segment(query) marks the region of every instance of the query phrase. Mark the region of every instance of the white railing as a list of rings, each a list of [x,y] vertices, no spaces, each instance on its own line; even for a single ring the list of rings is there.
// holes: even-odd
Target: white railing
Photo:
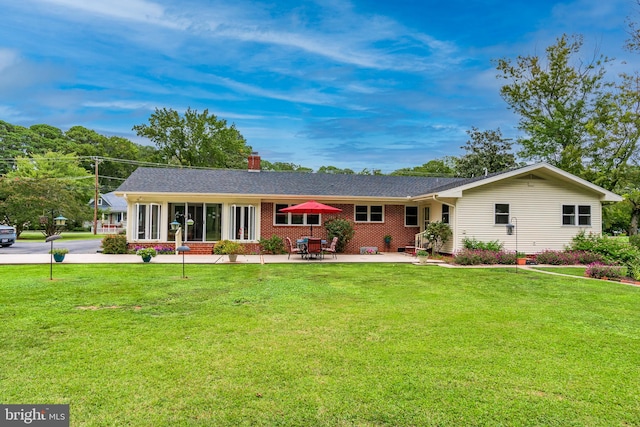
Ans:
[[[415,235],[415,241],[414,245],[415,247],[415,251],[421,250],[425,250],[428,248],[429,244],[428,240],[425,234],[425,232],[420,232]]]

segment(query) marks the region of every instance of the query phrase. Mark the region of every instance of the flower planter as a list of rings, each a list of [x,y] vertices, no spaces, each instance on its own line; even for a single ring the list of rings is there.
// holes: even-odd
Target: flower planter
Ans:
[[[426,256],[417,256],[418,262],[420,264],[427,264],[428,258],[430,257]]]
[[[65,258],[65,254],[53,254],[53,257],[56,262],[63,262],[64,258]]]
[[[525,258],[517,258],[516,261],[518,265],[526,265],[526,263],[527,259]]]
[[[148,263],[151,261],[152,256],[148,255],[150,256],[142,256],[142,258],[143,262]]]
[[[237,256],[239,255],[235,254],[228,254],[229,260],[231,262],[236,262],[237,260]]]

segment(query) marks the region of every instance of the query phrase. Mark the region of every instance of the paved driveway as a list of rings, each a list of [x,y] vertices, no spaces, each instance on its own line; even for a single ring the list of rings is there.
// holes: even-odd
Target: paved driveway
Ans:
[[[75,240],[71,240],[65,241],[64,237],[53,242],[54,248],[68,248],[70,253],[83,254],[95,254],[100,249],[101,243],[101,239]],[[51,243],[46,243],[43,238],[42,242],[31,242],[19,241],[9,247],[0,247],[0,256],[7,254],[47,254],[51,248]]]

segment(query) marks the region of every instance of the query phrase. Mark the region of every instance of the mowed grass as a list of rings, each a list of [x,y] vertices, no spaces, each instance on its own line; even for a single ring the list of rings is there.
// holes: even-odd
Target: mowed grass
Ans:
[[[557,266],[552,267],[532,267],[536,270],[546,271],[555,273],[581,277],[585,277],[586,267],[575,267]]]
[[[54,265],[54,281],[48,280],[49,266],[3,266],[0,290],[0,401],[4,403],[70,403],[72,426],[468,426],[640,426],[640,287],[506,269],[453,269],[382,264],[315,264],[305,265],[187,265],[187,279],[182,279],[180,265]]]

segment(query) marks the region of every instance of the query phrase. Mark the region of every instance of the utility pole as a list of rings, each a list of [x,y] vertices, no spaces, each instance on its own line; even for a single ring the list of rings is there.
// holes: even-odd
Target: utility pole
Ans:
[[[101,161],[98,157],[91,157],[94,161],[95,175],[95,185],[94,190],[95,188],[94,203],[94,213],[93,230],[93,234],[96,235],[97,233],[97,225],[98,211],[99,189],[99,184],[98,177],[99,175],[98,170],[98,166]]]

